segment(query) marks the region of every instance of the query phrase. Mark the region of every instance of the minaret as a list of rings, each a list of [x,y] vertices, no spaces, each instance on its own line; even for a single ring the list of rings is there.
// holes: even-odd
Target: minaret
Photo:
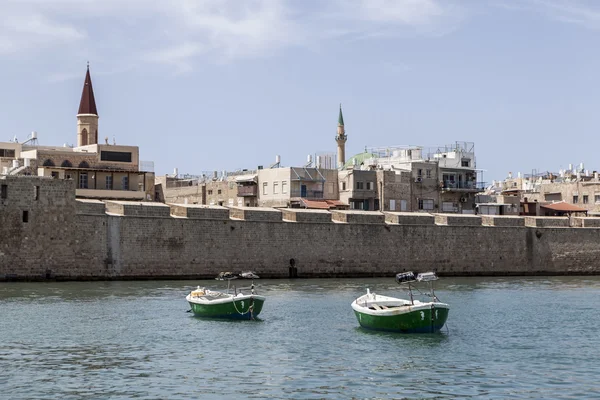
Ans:
[[[344,121],[343,118],[341,104],[340,105],[339,115],[338,119],[337,134],[335,138],[337,145],[337,164],[338,168],[343,168],[345,161],[345,143],[347,140],[347,136],[345,133]]]
[[[86,75],[77,118],[77,128],[78,133],[77,140],[77,145],[82,146],[94,144],[98,144],[98,120],[99,118],[96,106],[89,68],[89,64],[88,62]]]

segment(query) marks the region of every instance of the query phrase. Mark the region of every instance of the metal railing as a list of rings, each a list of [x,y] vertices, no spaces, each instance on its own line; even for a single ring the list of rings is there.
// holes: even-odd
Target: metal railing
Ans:
[[[316,191],[318,190],[292,190],[290,194],[290,197],[297,197],[311,199],[322,199],[323,197],[323,192],[322,190]]]
[[[465,181],[451,181],[447,180],[442,182],[442,189],[453,189],[476,190],[481,190],[485,189],[485,182]]]

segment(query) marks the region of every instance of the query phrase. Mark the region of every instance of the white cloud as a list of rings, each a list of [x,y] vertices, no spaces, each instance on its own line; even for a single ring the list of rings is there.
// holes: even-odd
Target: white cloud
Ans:
[[[0,0],[0,54],[22,54],[26,51],[51,48],[68,48],[74,44],[101,59],[115,60],[115,56],[149,61],[168,65],[180,72],[191,70],[195,61],[201,57],[220,62],[241,58],[265,56],[283,48],[315,45],[344,36],[364,38],[410,32],[421,34],[443,34],[456,26],[463,12],[447,0],[335,0],[311,2],[296,0],[169,0],[156,1],[134,0]]]

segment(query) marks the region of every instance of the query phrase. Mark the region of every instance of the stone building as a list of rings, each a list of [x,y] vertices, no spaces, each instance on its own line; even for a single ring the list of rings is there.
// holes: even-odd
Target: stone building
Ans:
[[[0,151],[2,166],[7,167],[9,157],[13,157],[10,168],[1,168],[3,173],[13,175],[24,174],[44,176],[60,179],[74,180],[76,189],[76,197],[81,198],[136,200],[154,200],[154,180],[153,163],[139,161],[139,147],[109,144],[107,137],[104,144],[98,144],[98,122],[99,118],[88,64],[77,119],[77,147],[39,146],[36,142],[26,143],[0,143]]]

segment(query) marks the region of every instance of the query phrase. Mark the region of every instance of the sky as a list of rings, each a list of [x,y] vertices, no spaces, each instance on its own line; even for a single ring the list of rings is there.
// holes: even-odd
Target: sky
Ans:
[[[600,170],[596,149],[600,148],[600,50],[600,1],[566,0],[101,0],[0,0],[0,141],[25,140],[36,130],[40,145],[76,144],[76,117],[88,60],[99,114],[99,140],[140,146],[140,160],[154,161],[155,174],[178,173],[200,174],[205,171],[250,169],[273,164],[278,154],[284,166],[304,166],[308,154],[336,151],[335,134],[340,103],[344,113],[347,159],[369,147],[412,145],[430,147],[473,141],[481,182],[507,178],[508,172],[554,171],[583,162],[588,170]]]

